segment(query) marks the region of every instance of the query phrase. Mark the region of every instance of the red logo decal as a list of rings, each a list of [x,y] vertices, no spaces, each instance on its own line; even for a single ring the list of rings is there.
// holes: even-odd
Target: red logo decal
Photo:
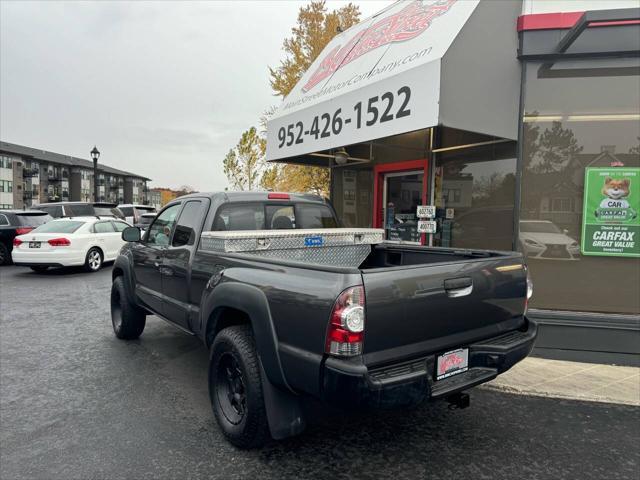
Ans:
[[[441,359],[440,372],[445,373],[451,369],[456,367],[464,362],[464,359],[456,354],[451,354],[445,358]]]
[[[329,52],[327,56],[321,61],[319,66],[302,89],[305,94],[323,80],[327,78],[341,68],[363,55],[382,46],[397,42],[409,40],[416,37],[428,29],[434,19],[448,12],[451,7],[458,0],[440,0],[429,5],[424,5],[422,0],[416,0],[396,14],[385,18],[358,33],[343,47],[339,45]]]

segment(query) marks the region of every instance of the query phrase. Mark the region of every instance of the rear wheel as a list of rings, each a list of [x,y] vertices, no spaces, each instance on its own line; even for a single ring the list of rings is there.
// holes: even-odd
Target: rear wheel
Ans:
[[[2,243],[0,243],[0,265],[6,265],[11,263],[11,255],[7,246]]]
[[[111,291],[111,315],[114,332],[117,338],[130,340],[138,338],[142,333],[145,327],[146,321],[146,313],[141,309],[130,302],[127,296],[123,278],[120,276],[114,279]]]
[[[209,394],[215,417],[226,438],[237,447],[246,449],[261,447],[269,437],[269,433],[260,374],[260,369],[253,334],[249,326],[244,325],[225,328],[216,336],[211,351],[209,369]]]
[[[47,266],[32,266],[29,268],[35,272],[41,273],[45,271],[50,267]]]
[[[85,270],[89,272],[96,272],[101,268],[103,260],[102,254],[98,248],[92,247],[87,253],[84,266]]]

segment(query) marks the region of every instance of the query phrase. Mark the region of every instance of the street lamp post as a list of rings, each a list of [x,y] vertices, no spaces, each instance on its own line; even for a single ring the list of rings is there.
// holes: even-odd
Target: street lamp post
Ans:
[[[94,191],[94,202],[98,202],[98,160],[100,156],[100,153],[96,146],[94,146],[90,153],[93,161]]]

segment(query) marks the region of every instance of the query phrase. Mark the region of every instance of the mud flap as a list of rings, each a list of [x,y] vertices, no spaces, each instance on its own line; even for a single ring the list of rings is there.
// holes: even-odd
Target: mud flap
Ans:
[[[279,440],[298,435],[304,431],[306,425],[300,403],[299,398],[291,393],[282,390],[271,383],[267,377],[261,362],[260,363],[260,369],[266,412],[271,435],[275,440]]]

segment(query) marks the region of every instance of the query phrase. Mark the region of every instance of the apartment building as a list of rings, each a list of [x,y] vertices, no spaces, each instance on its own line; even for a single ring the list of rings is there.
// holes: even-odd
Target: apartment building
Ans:
[[[94,174],[92,161],[25,146],[0,141],[0,208],[14,208],[18,209],[31,206],[39,203],[65,201],[99,201],[115,203],[148,203],[148,190],[147,183],[150,179],[141,175],[117,169],[98,163],[98,198],[94,200]]]

